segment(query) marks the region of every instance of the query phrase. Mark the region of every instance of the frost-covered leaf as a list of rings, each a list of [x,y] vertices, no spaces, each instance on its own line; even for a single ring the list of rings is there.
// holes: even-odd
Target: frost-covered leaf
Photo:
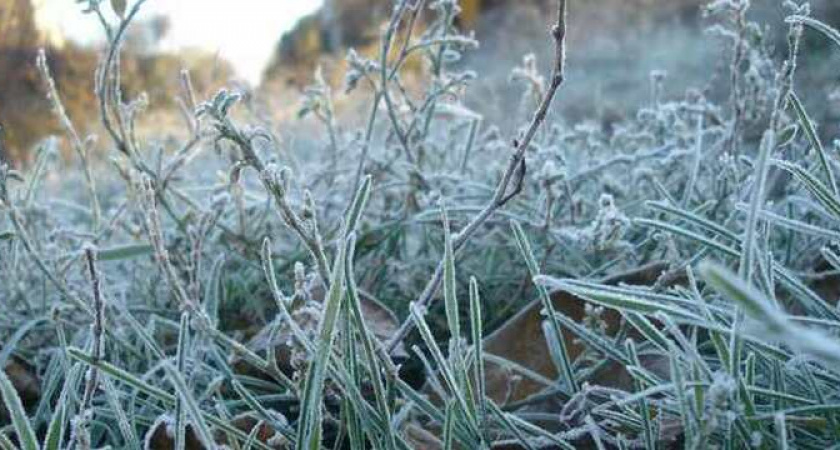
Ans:
[[[798,325],[768,299],[754,288],[744,283],[733,273],[724,267],[711,263],[705,263],[701,268],[701,272],[706,280],[723,296],[741,305],[749,316],[754,319],[754,325],[758,331],[754,333],[756,337],[769,341],[783,343],[817,359],[822,361],[829,367],[840,367],[840,340],[823,332]]]

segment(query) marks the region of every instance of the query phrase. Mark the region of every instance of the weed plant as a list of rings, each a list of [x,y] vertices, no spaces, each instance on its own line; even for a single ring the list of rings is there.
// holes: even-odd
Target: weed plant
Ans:
[[[301,153],[239,107],[248,98],[231,89],[200,100],[183,72],[179,103],[188,137],[176,145],[136,134],[135,122],[146,106],[146,98],[126,99],[120,88],[120,49],[126,32],[145,0],[118,3],[119,21],[110,21],[98,0],[81,0],[87,13],[101,24],[108,41],[95,80],[108,163],[94,161],[95,138],[80,135],[64,110],[44,55],[36,61],[50,99],[77,157],[78,170],[59,169],[54,157],[59,140],[46,140],[28,171],[0,169],[0,308],[0,397],[0,448],[36,450],[111,448],[353,449],[490,448],[689,448],[835,448],[840,439],[840,310],[836,305],[840,270],[840,190],[836,178],[838,143],[826,144],[797,93],[796,72],[802,34],[815,33],[840,45],[840,33],[812,16],[807,5],[786,1],[789,47],[780,52],[766,43],[763,26],[749,21],[749,0],[714,0],[705,10],[714,23],[708,39],[721,39],[729,64],[714,80],[728,84],[729,97],[717,103],[696,89],[677,100],[662,97],[667,74],[651,73],[650,103],[608,132],[587,123],[569,126],[550,114],[565,87],[566,28],[574,26],[574,3],[559,0],[550,75],[539,73],[536,55],[527,55],[511,77],[524,88],[518,135],[509,139],[467,105],[465,94],[477,74],[463,69],[461,55],[479,44],[458,29],[456,0],[396,0],[376,58],[350,51],[345,89],[370,99],[369,119],[359,132],[345,131],[334,108],[334,92],[318,73],[305,95],[302,112],[318,119],[320,136]],[[484,352],[484,338],[530,300],[541,301],[544,335],[560,377],[550,381],[511,363],[510,376],[542,380],[543,391],[519,402],[501,402],[487,390],[487,362],[502,359]],[[405,322],[386,332],[364,312],[369,303],[391,306]],[[572,320],[556,297],[570,294],[589,303],[583,321]],[[599,383],[595,375],[603,366],[628,373],[631,382],[622,388]],[[425,79],[419,87],[405,82],[406,65],[420,60]],[[28,397],[13,367],[29,369],[36,395]],[[634,274],[647,282],[628,286],[603,281]],[[618,311],[617,333],[608,333],[604,309]],[[568,350],[571,336],[587,350],[575,359]],[[559,408],[539,409],[548,400]]]

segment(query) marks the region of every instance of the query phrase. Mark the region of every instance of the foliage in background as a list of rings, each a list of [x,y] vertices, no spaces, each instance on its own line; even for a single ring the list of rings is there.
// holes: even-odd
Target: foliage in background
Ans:
[[[28,166],[35,158],[35,146],[48,135],[59,133],[62,127],[50,114],[50,105],[37,70],[33,62],[46,38],[38,28],[32,0],[0,0],[0,79],[3,85],[0,95],[0,159],[16,167]],[[155,113],[172,108],[172,96],[178,91],[177,72],[185,66],[192,69],[194,82],[201,93],[211,91],[228,82],[233,72],[229,64],[214,55],[194,50],[177,55],[157,51],[156,46],[168,29],[165,18],[153,17],[139,23],[127,37],[123,59],[123,89],[133,95],[145,92]],[[98,118],[91,74],[97,69],[99,49],[68,42],[48,45],[47,53],[56,83],[60,87],[66,109],[75,119],[81,130],[94,130]]]

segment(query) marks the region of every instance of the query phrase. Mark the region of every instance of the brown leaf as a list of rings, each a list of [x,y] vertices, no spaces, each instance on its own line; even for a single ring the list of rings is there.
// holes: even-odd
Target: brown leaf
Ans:
[[[148,431],[145,440],[145,448],[151,450],[170,450],[175,448],[175,439],[174,430],[168,429],[167,421],[160,417]],[[192,427],[188,425],[186,429],[185,450],[204,450],[204,448]]]
[[[487,338],[485,342],[485,352],[515,363],[553,381],[559,375],[553,362],[543,333],[542,324],[544,317],[541,312],[542,302],[534,301],[501,328]],[[489,396],[501,404],[522,400],[544,389],[545,385],[526,377],[516,378],[520,381],[512,381],[512,374],[510,370],[492,362],[487,362],[487,391]],[[584,301],[565,293],[558,293],[551,296],[555,309],[579,323],[584,317]],[[576,336],[564,328],[563,333],[569,356],[574,361],[583,351],[585,346],[575,341]],[[608,334],[616,331],[620,317],[617,312],[609,310],[605,312],[604,318],[608,325]]]
[[[278,366],[288,373],[291,369],[289,362],[293,339],[290,330],[282,324],[284,320],[280,315],[259,331],[247,344],[248,348],[259,353],[263,353],[273,346],[277,356]],[[359,298],[363,318],[369,329],[381,342],[387,342],[395,335],[401,324],[394,313],[370,295],[361,294]],[[404,355],[404,351],[398,348],[397,355]],[[318,298],[322,297],[322,293],[317,293],[314,297]],[[317,327],[317,323],[311,325]],[[301,323],[299,325],[306,329]],[[273,331],[276,327],[278,331]]]
[[[257,441],[261,442],[268,445],[272,448],[283,449],[291,447],[284,439],[277,440],[280,442],[275,442],[274,438],[276,434],[276,430],[264,422],[259,420],[252,415],[247,413],[236,417],[231,422],[232,425],[247,435],[250,435],[257,426],[259,426],[256,437]],[[217,440],[220,444],[227,444],[227,438],[219,432]]]
[[[112,8],[119,18],[125,19],[126,7],[126,0],[111,0],[111,4]]]
[[[550,355],[542,327],[543,318],[541,301],[534,301],[526,307],[499,329],[485,339],[485,352],[515,363],[551,380],[557,379],[559,375]],[[545,388],[544,384],[525,377],[513,379],[510,370],[488,361],[486,368],[487,390],[489,396],[501,404],[519,401],[539,392]],[[562,313],[577,322],[583,321],[586,302],[567,293],[559,292],[552,295],[552,302],[557,311]],[[658,266],[651,266],[647,269],[603,280],[610,284],[625,284],[648,285],[654,282],[661,272],[662,268]],[[619,388],[629,388],[631,380],[625,371],[617,363],[602,371],[593,381],[603,385]],[[571,359],[578,357],[584,349],[582,344],[575,342],[576,335],[567,330],[563,330],[564,339]],[[603,318],[608,326],[607,333],[612,334],[617,331],[621,317],[617,311],[606,309]]]
[[[24,406],[28,408],[33,406],[39,401],[41,393],[41,385],[34,368],[22,361],[16,358],[11,358],[7,363],[4,369],[7,376],[18,393]],[[9,419],[9,414],[2,402],[0,402],[0,423],[8,423]]]
[[[290,447],[282,441],[278,442],[271,442],[275,434],[275,430],[270,426],[248,414],[244,414],[231,419],[230,424],[245,435],[249,435],[259,424],[260,428],[256,436],[257,441],[279,450]],[[175,448],[175,441],[174,430],[169,429],[167,422],[164,418],[159,418],[148,432],[146,439],[146,449],[169,450]],[[191,425],[187,425],[185,450],[205,450]],[[213,436],[218,445],[228,445],[227,437],[224,432],[216,431]]]
[[[443,450],[443,445],[435,433],[427,430],[418,424],[410,423],[404,427],[404,437],[412,449],[421,450]]]

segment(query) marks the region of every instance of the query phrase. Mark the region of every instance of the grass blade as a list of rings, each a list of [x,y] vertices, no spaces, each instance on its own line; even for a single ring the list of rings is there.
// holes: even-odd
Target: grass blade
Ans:
[[[320,415],[324,384],[326,376],[326,368],[338,329],[337,325],[345,288],[345,255],[347,251],[348,242],[353,242],[353,239],[348,240],[342,232],[342,238],[339,242],[339,252],[335,260],[331,285],[324,304],[324,314],[319,327],[317,349],[306,376],[300,414],[297,446],[298,450],[321,448],[321,420]]]
[[[793,322],[782,312],[775,308],[771,302],[753,288],[738,279],[728,270],[718,265],[710,263],[704,263],[700,270],[706,280],[720,294],[740,304],[748,315],[752,317],[767,330],[767,335],[786,344],[823,361],[830,367],[840,367],[840,345],[835,338],[821,332],[797,325]]]
[[[819,204],[835,218],[840,220],[840,198],[833,194],[830,189],[812,174],[797,164],[785,161],[776,160],[772,163],[790,173],[815,197]]]
[[[808,114],[807,111],[795,92],[791,92],[789,96],[789,100],[810,143],[817,153],[821,168],[825,174],[829,186],[835,196],[840,195],[828,155],[818,135],[815,124]]]
[[[473,355],[474,359],[473,364],[475,374],[474,376],[477,387],[476,397],[480,407],[480,418],[479,422],[482,426],[483,432],[487,417],[486,382],[485,366],[483,344],[483,320],[481,306],[481,301],[478,283],[475,278],[471,278],[470,283],[470,301],[471,323],[473,350]]]
[[[820,32],[840,47],[840,31],[837,30],[821,21],[807,16],[797,15],[785,19],[789,23],[801,23]]]
[[[536,285],[546,318],[551,327],[551,330],[554,336],[554,341],[558,347],[558,355],[561,365],[560,369],[569,388],[572,393],[577,393],[580,389],[571,362],[562,329],[556,318],[556,312],[552,300],[548,291],[542,284],[535,280],[540,276],[539,266],[526,235],[521,226],[517,222],[512,222],[511,225],[520,252],[526,263],[531,278]]]
[[[152,246],[148,244],[131,244],[99,250],[97,254],[97,259],[101,261],[118,261],[136,258],[152,254],[153,250]]]
[[[126,311],[124,315],[132,329],[138,334],[144,343],[161,362],[162,367],[166,373],[169,380],[173,385],[180,399],[183,403],[199,438],[205,446],[212,447],[214,443],[213,435],[208,425],[205,420],[198,403],[189,388],[187,383],[183,377],[167,359],[165,355],[147,332],[131,314]]]
[[[11,417],[13,427],[23,450],[40,450],[39,444],[21,400],[16,391],[11,381],[6,374],[4,370],[0,370],[0,390],[5,406]]]

